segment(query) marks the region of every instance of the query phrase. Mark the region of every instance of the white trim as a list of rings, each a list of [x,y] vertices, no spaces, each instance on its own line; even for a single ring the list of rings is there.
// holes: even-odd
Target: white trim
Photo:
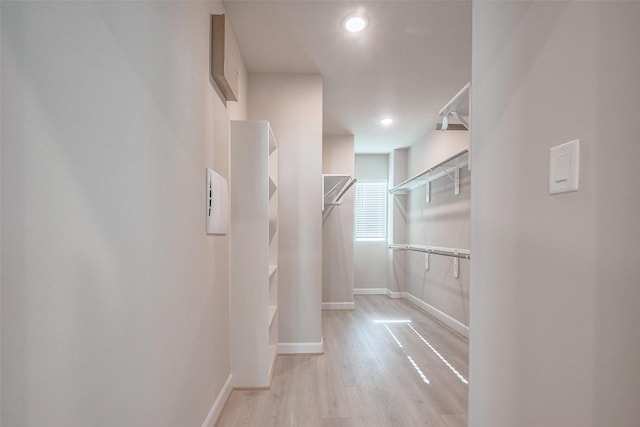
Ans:
[[[467,338],[469,338],[469,327],[445,313],[407,292],[403,292],[403,297],[419,308],[436,318],[455,331]]]
[[[400,291],[394,291],[384,288],[354,288],[354,295],[387,295],[387,297],[395,299],[403,298],[414,305],[418,308],[436,318],[447,326],[468,339],[469,337],[469,327],[445,313],[416,297],[408,292]]]
[[[386,295],[390,298],[397,299],[401,298],[405,298],[405,292],[397,291],[392,291],[388,289],[386,289]]]
[[[353,293],[355,295],[387,295],[387,289],[385,288],[354,288]]]
[[[323,342],[322,337],[320,342],[302,343],[278,343],[278,354],[320,354],[324,353],[323,346]]]
[[[233,378],[231,374],[230,374],[214,402],[202,426],[203,427],[214,427],[215,424],[232,390],[232,386]]]
[[[323,302],[322,305],[322,310],[353,310],[355,307],[355,303],[353,302]]]

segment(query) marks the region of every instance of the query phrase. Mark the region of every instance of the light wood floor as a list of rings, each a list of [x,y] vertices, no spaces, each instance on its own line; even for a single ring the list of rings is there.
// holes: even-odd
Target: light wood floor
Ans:
[[[352,311],[323,311],[323,331],[325,354],[319,355],[279,356],[278,362],[270,390],[233,390],[216,426],[294,426],[298,427],[325,426],[360,426],[364,427],[385,426],[435,426],[450,427],[467,425],[468,342],[404,300],[373,296],[355,296],[356,309]],[[411,323],[376,323],[374,320],[408,319]]]

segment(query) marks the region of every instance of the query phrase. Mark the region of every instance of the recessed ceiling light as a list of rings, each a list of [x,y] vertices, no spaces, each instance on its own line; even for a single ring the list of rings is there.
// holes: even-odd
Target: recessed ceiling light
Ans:
[[[389,118],[384,118],[380,120],[380,123],[385,126],[388,126],[392,124],[393,123],[393,119]]]
[[[345,21],[344,26],[347,31],[352,32],[359,32],[365,29],[367,25],[366,19],[362,16],[355,15],[348,17]]]

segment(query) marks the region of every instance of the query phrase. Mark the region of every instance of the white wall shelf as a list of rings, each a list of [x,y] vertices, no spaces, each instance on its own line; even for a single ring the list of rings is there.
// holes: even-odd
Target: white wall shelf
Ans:
[[[271,279],[274,274],[275,274],[277,270],[277,266],[275,265],[270,265],[269,268],[269,278]]]
[[[277,311],[277,306],[270,306],[269,309],[269,326],[271,326],[275,318]]]
[[[469,161],[468,148],[466,148],[441,162],[430,167],[415,175],[389,190],[389,193],[395,195],[403,195],[423,185],[426,185],[426,202],[430,202],[430,182],[434,181],[445,176],[451,179],[454,183],[454,194],[459,195],[459,172],[460,168],[468,165]]]
[[[350,175],[334,174],[322,174],[322,181],[323,205],[323,212],[326,206],[336,206],[342,204],[342,199],[345,193],[354,185],[357,180]]]
[[[231,359],[234,387],[253,388],[268,388],[277,355],[278,333],[278,191],[278,151],[276,142],[268,121],[232,121],[230,131],[230,205],[231,209],[230,234],[230,282]]]
[[[277,185],[276,184],[270,176],[269,178],[269,194],[270,198],[271,198],[277,189]]]
[[[461,89],[440,109],[439,114],[442,118],[442,124],[439,129],[444,131],[453,128],[449,123],[449,116],[452,116],[460,122],[464,128],[468,130],[470,126],[468,118],[469,114],[470,89],[471,83],[469,82]]]

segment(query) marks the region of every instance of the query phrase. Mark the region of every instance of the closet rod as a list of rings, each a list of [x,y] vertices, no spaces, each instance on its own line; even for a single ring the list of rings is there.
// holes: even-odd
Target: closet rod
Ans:
[[[346,185],[336,198],[335,201],[336,202],[341,202],[341,200],[344,195],[357,181],[357,179],[356,178],[352,178],[348,185]]]
[[[394,250],[404,250],[413,251],[432,254],[452,257],[466,259],[470,260],[470,251],[463,249],[445,248],[441,247],[418,245],[412,245],[390,244],[387,248]]]

